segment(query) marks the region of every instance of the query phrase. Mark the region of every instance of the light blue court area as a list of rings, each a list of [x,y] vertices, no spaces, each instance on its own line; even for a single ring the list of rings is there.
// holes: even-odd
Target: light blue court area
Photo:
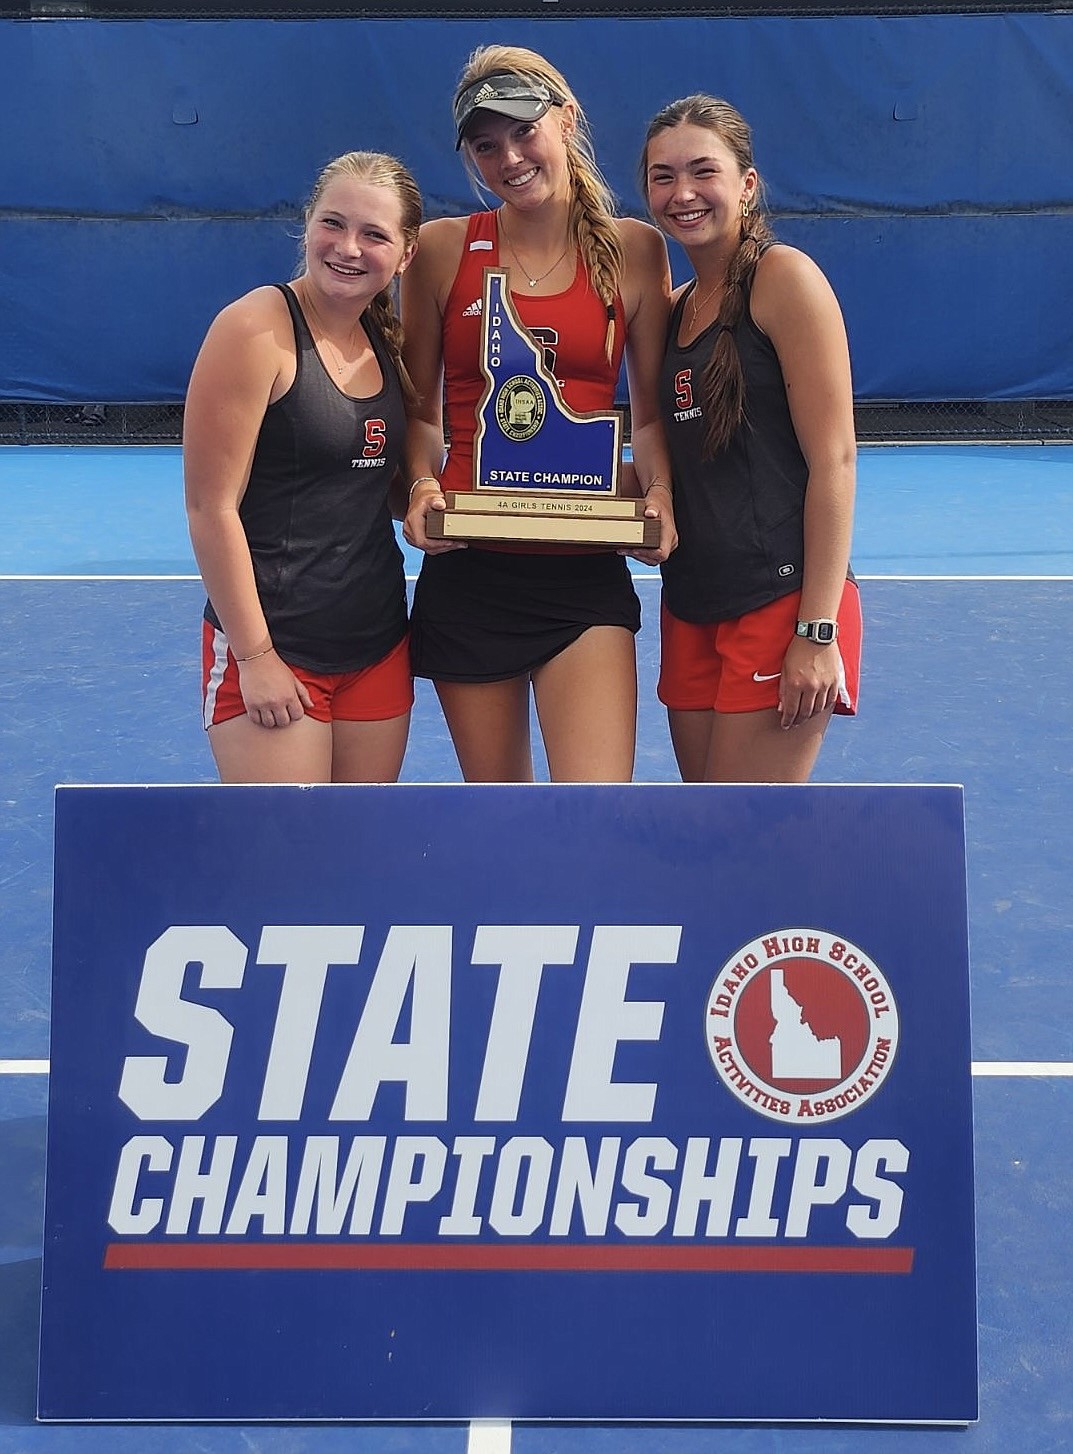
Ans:
[[[1014,574],[1073,575],[1073,447],[1066,445],[1028,446],[944,446],[865,447],[859,451],[858,488],[853,563],[859,575]]]
[[[180,450],[176,447],[89,448],[0,446],[0,574],[181,575],[196,572],[185,521]]]
[[[859,575],[954,574],[1073,575],[1073,445],[1036,446],[871,446],[861,448],[853,563]],[[180,451],[174,447],[85,448],[0,446],[0,574],[181,575],[196,573],[183,511]],[[409,575],[419,568],[419,555],[404,546]]]

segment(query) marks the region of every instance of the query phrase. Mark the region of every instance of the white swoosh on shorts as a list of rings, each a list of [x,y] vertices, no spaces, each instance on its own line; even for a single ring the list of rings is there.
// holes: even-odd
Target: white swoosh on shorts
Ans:
[[[776,679],[781,676],[781,672],[766,675],[762,675],[754,671],[753,676],[753,682],[760,683]]]

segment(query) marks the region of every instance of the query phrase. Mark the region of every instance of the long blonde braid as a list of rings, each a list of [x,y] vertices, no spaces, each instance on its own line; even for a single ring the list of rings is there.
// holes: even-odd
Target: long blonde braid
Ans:
[[[575,144],[574,137],[567,137],[567,153],[574,195],[571,213],[571,223],[592,287],[607,309],[607,328],[605,338],[605,355],[609,364],[613,361],[615,346],[615,300],[620,289],[625,263],[623,247],[614,221],[613,200],[594,162],[587,163],[582,145]]]

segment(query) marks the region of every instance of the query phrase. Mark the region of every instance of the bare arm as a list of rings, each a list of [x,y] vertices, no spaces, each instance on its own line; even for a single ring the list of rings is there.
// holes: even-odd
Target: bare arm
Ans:
[[[837,299],[822,272],[808,257],[790,247],[771,248],[758,265],[752,300],[753,319],[772,341],[781,363],[793,425],[808,468],[804,513],[804,559],[800,619],[835,618],[847,575],[852,530],[856,455],[850,363],[845,328]],[[795,637],[785,659],[782,684],[783,725],[789,727],[834,704],[837,693],[838,645],[822,646]]]
[[[626,358],[631,410],[631,437],[636,491],[647,499],[646,516],[661,520],[660,547],[647,551],[630,551],[636,558],[654,566],[669,557],[678,542],[673,511],[670,462],[659,407],[658,388],[670,302],[670,275],[665,243],[657,230],[645,224],[625,219],[618,223],[627,258],[622,292],[627,321]]]
[[[247,486],[259,429],[280,377],[281,351],[273,320],[278,312],[266,290],[260,290],[227,307],[213,322],[193,368],[185,409],[183,450],[186,505],[192,546],[208,593],[234,655],[240,662],[240,685],[249,716],[268,725],[297,719],[309,703],[307,694],[275,652],[256,589],[251,555],[238,511]]]
[[[409,496],[404,516],[403,534],[410,544],[431,554],[464,547],[462,543],[428,539],[424,522],[430,509],[442,510],[446,506],[438,485],[445,449],[442,406],[443,372],[442,347],[442,318],[450,288],[459,263],[466,227],[465,218],[436,219],[422,226],[419,249],[403,277],[401,287],[401,309],[405,342],[404,360],[419,398],[409,412],[405,458]]]

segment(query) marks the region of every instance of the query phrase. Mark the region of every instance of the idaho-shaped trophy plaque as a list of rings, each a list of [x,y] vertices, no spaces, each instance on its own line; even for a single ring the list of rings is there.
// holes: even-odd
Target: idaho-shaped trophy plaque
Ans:
[[[644,499],[620,497],[618,491],[622,422],[619,412],[576,413],[564,401],[557,383],[544,362],[542,349],[521,323],[511,302],[507,271],[488,267],[484,273],[480,362],[486,385],[478,410],[472,491],[446,491],[447,510],[429,512],[425,526],[429,537],[481,542],[651,548],[659,545],[660,520],[644,518]]]

